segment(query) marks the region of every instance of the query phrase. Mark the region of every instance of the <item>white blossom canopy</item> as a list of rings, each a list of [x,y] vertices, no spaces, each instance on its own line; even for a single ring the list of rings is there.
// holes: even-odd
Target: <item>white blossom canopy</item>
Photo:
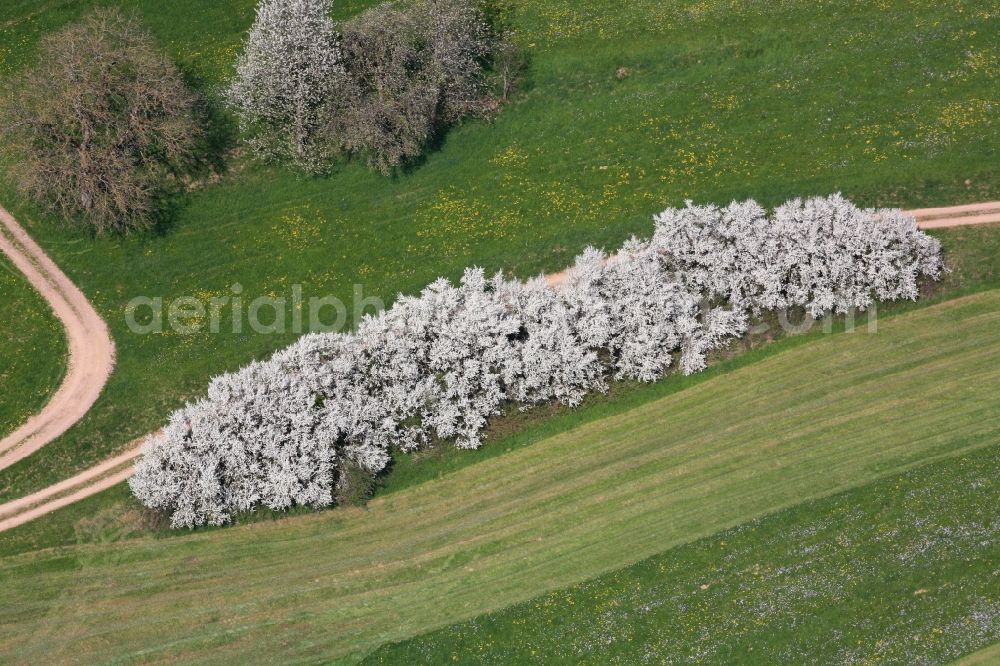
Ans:
[[[440,278],[416,297],[403,297],[387,312],[366,318],[352,334],[311,334],[269,359],[214,379],[206,397],[174,413],[163,433],[150,437],[129,486],[147,507],[169,511],[174,527],[219,524],[260,504],[278,510],[297,505],[320,507],[333,503],[333,487],[347,462],[377,473],[388,464],[393,447],[412,451],[434,438],[452,440],[460,448],[478,448],[487,421],[510,404],[525,408],[548,400],[576,406],[588,392],[606,390],[608,378],[656,381],[678,360],[685,375],[704,369],[707,353],[745,332],[750,317],[767,310],[800,306],[813,316],[870,306],[875,300],[917,299],[919,277],[938,278],[942,268],[939,243],[898,210],[861,210],[839,195],[785,203],[770,215],[753,200],[722,207],[690,205],[659,214],[651,240],[630,239],[613,257],[589,247],[577,259],[564,283],[555,289],[539,278],[526,283],[486,277],[481,269],[469,268],[457,286]]]

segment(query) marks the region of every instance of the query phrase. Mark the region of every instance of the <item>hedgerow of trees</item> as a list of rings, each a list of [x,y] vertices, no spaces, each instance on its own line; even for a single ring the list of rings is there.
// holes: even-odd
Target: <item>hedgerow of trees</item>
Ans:
[[[297,505],[330,506],[360,469],[372,475],[387,467],[392,449],[415,450],[433,439],[452,439],[459,448],[478,448],[487,420],[510,404],[525,408],[548,400],[576,406],[589,391],[604,391],[610,378],[655,381],[678,362],[683,373],[704,369],[708,352],[744,332],[755,312],[795,306],[815,315],[868,307],[874,299],[917,298],[919,277],[937,278],[942,268],[939,243],[898,210],[862,210],[839,196],[786,202],[770,215],[752,200],[723,207],[690,205],[659,214],[651,240],[632,239],[612,256],[591,248],[578,257],[565,282],[555,289],[539,278],[527,283],[486,277],[481,269],[468,269],[458,286],[440,278],[416,297],[404,297],[382,315],[366,318],[354,334],[309,334],[270,359],[213,379],[207,396],[174,413],[163,432],[150,437],[129,486],[147,507],[169,512],[174,527],[222,523],[261,504],[278,510]]]
[[[483,10],[469,0],[415,0],[402,4],[387,3],[372,8],[337,28],[330,17],[330,0],[262,0],[226,97],[237,116],[249,147],[259,158],[285,160],[307,171],[320,172],[329,167],[335,155],[342,152],[364,156],[372,167],[386,173],[420,156],[439,133],[465,116],[486,116],[498,107],[498,97],[508,93],[517,61],[510,43],[490,24]],[[499,80],[499,91],[492,80],[494,70]]]
[[[0,123],[6,148],[13,153],[12,170],[21,189],[42,205],[69,220],[81,222],[100,232],[109,230],[122,231],[146,227],[155,221],[161,199],[179,184],[179,178],[191,160],[200,130],[195,115],[195,99],[174,64],[156,48],[154,41],[133,16],[113,9],[96,9],[81,20],[42,38],[36,64],[17,80],[3,100]]]

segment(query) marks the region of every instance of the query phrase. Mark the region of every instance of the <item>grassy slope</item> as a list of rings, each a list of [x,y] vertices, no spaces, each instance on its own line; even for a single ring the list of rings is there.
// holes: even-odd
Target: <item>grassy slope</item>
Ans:
[[[943,663],[1000,639],[1000,612],[996,568],[1000,553],[996,507],[1000,501],[1000,445],[966,455],[937,462],[843,494],[818,500],[730,529],[587,582],[378,651],[368,661],[373,664],[526,664],[549,663],[600,664],[678,663],[776,664],[809,663]],[[1000,656],[1000,645],[971,656],[962,664],[995,664]]]
[[[351,295],[354,282],[389,300],[399,291],[414,292],[438,274],[454,276],[468,263],[513,270],[522,275],[563,266],[585,243],[616,244],[632,232],[648,232],[650,213],[689,197],[704,201],[751,195],[772,203],[789,196],[841,189],[864,202],[908,205],[995,197],[998,129],[988,116],[998,70],[987,27],[995,18],[990,2],[870,2],[692,3],[513,0],[510,16],[534,57],[524,95],[493,124],[471,123],[460,128],[418,169],[390,180],[369,173],[359,164],[346,165],[330,178],[315,181],[270,168],[239,169],[215,186],[196,191],[164,233],[94,240],[63,229],[0,187],[3,198],[107,317],[118,346],[118,368],[95,410],[77,428],[30,459],[0,474],[0,499],[10,498],[70,474],[161,423],[170,410],[203,391],[207,378],[290,342],[294,335],[132,335],[124,326],[123,305],[134,296],[222,295],[238,281],[247,299],[266,293],[287,294],[292,284],[303,283],[306,294]],[[117,4],[136,6],[161,41],[209,94],[226,75],[242,32],[251,21],[253,0],[183,1],[136,0]],[[24,64],[38,36],[77,16],[89,2],[17,0],[0,5],[0,73],[8,74]],[[339,2],[336,10],[345,16],[366,4]],[[623,65],[632,71],[622,82],[613,73]]]
[[[990,361],[1000,352],[1000,292],[992,291],[884,320],[878,334],[831,335],[632,410],[457,471],[439,480],[378,498],[365,510],[344,510],[168,539],[142,539],[29,553],[0,559],[0,658],[90,660],[100,656],[199,657],[220,662],[251,654],[254,659],[313,659],[364,652],[386,641],[396,640],[585,579],[758,516],[869,481],[919,463],[992,444],[1000,432],[996,400],[1000,387],[1000,368]]]
[[[3,324],[3,343],[0,347],[0,438],[10,433],[26,421],[28,417],[42,408],[62,379],[66,365],[66,342],[63,328],[47,304],[7,259],[0,254],[0,320]]]

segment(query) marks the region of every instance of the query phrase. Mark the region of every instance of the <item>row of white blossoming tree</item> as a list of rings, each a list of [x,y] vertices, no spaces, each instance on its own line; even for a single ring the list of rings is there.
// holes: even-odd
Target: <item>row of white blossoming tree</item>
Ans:
[[[440,278],[416,297],[401,297],[389,311],[366,318],[352,334],[311,334],[267,360],[212,380],[207,396],[174,413],[163,432],[150,437],[130,486],[143,505],[168,512],[175,527],[225,523],[235,514],[262,505],[279,510],[298,505],[322,507],[334,504],[338,486],[353,468],[375,473],[387,467],[392,449],[414,450],[434,439],[452,440],[458,448],[477,448],[488,419],[513,406],[523,409],[549,400],[576,406],[588,392],[605,390],[610,379],[657,380],[676,363],[685,374],[704,369],[708,352],[743,334],[752,318],[768,310],[797,307],[814,316],[869,307],[875,300],[916,299],[921,277],[936,279],[942,269],[939,243],[898,210],[864,210],[838,196],[790,201],[769,214],[754,201],[666,210],[658,217],[651,240],[632,239],[611,256],[592,248],[580,255],[561,286],[551,287],[541,278],[524,283],[486,276],[481,269],[468,269],[458,286]]]

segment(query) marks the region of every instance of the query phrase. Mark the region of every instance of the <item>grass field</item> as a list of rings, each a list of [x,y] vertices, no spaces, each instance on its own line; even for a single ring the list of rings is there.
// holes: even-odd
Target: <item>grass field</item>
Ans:
[[[198,658],[219,663],[240,660],[358,658],[380,644],[409,637],[587,579],[760,516],[934,460],[990,446],[1000,433],[996,397],[1000,391],[1000,369],[992,361],[1000,350],[1000,291],[990,291],[893,317],[880,323],[879,333],[828,335],[639,407],[458,470],[441,478],[378,498],[365,509],[343,510],[169,538],[117,539],[123,525],[94,518],[88,528],[106,542],[0,558],[0,661]]]
[[[47,304],[6,257],[0,254],[0,320],[4,338],[0,351],[0,438],[12,432],[45,404],[62,379],[66,364],[66,342],[63,328]]]
[[[706,202],[752,195],[767,203],[840,189],[862,203],[911,205],[979,200],[997,196],[995,102],[997,59],[989,28],[997,13],[991,2],[781,2],[748,4],[716,1],[682,3],[513,0],[507,15],[533,59],[521,95],[494,123],[466,123],[415,169],[387,180],[351,162],[326,179],[302,178],[282,170],[245,165],[236,157],[220,183],[192,192],[170,224],[158,233],[93,239],[44,216],[0,184],[0,197],[95,303],[111,327],[118,348],[118,367],[98,405],[80,425],[36,455],[0,474],[0,500],[18,496],[85,467],[163,422],[170,411],[203,391],[208,377],[288,344],[295,334],[134,335],[125,327],[124,305],[136,295],[216,297],[240,282],[246,301],[263,294],[288,295],[292,284],[302,284],[306,295],[333,293],[349,301],[355,283],[389,301],[398,291],[414,292],[438,275],[456,276],[468,264],[508,269],[521,276],[562,266],[587,243],[614,245],[633,232],[649,233],[651,213],[689,197]],[[139,10],[147,25],[210,98],[228,72],[243,31],[251,23],[253,0],[117,2]],[[0,6],[0,77],[13,74],[28,61],[39,36],[78,16],[90,2],[13,0]],[[349,16],[367,3],[337,2],[337,14]],[[619,66],[631,71],[623,81],[614,76]]]
[[[1000,639],[1000,603],[995,572],[1000,553],[996,507],[1000,501],[1000,445],[966,455],[944,460],[838,495],[814,501],[730,529],[580,585],[379,650],[367,664],[524,664],[547,663],[602,664],[680,663],[776,664],[811,663],[944,663]],[[999,646],[971,656],[962,664],[996,664]]]

